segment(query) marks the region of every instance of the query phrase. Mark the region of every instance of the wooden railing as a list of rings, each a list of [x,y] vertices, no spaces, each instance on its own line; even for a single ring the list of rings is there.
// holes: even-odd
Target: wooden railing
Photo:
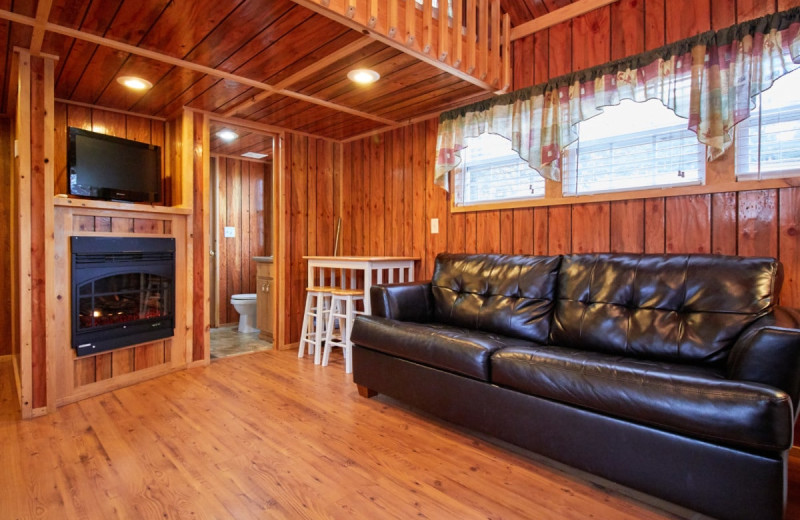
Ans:
[[[511,62],[511,29],[509,15],[501,12],[499,0],[438,0],[436,8],[431,0],[422,0],[419,4],[411,0],[294,0],[295,2],[357,29],[365,30],[376,39],[400,49],[465,80],[492,91],[505,91],[510,87],[512,79]]]

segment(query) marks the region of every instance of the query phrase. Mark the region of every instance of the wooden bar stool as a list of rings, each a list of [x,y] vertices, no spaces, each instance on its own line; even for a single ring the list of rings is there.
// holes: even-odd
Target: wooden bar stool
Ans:
[[[331,305],[328,318],[324,351],[322,366],[327,366],[332,347],[340,347],[344,350],[346,373],[352,373],[352,343],[350,337],[353,323],[356,314],[364,314],[364,311],[355,311],[355,301],[364,301],[364,291],[360,289],[333,289],[330,291],[331,297]],[[333,336],[334,322],[339,319],[340,338]]]
[[[314,364],[320,364],[320,355],[322,348],[322,343],[325,337],[325,328],[330,310],[330,303],[332,287],[315,286],[306,288],[307,294],[298,353],[298,358],[302,358],[304,355],[305,346],[308,345],[308,354],[314,354]]]

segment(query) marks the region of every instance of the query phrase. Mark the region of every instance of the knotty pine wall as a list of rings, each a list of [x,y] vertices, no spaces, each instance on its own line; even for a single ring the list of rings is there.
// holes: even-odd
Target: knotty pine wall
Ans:
[[[308,255],[332,255],[334,250],[335,221],[341,214],[342,201],[361,192],[360,186],[343,186],[342,181],[341,144],[287,133],[282,144],[284,169],[281,181],[286,199],[283,216],[285,237],[286,256],[280,272],[275,276],[283,276],[287,282],[282,300],[277,301],[277,317],[286,321],[283,342],[289,344],[298,342],[305,300],[305,288],[307,284],[307,263],[302,257]]]
[[[56,102],[55,107],[55,167],[54,178],[56,194],[67,194],[67,127],[74,127],[118,137],[129,139],[159,146],[162,154],[162,177],[168,177],[164,175],[165,131],[165,122],[153,119],[103,110],[98,108],[92,108]],[[162,194],[168,195],[162,188]]]
[[[11,264],[11,248],[6,246],[12,243],[11,230],[11,224],[12,176],[13,166],[12,121],[8,118],[0,117],[0,243],[5,246],[0,248],[0,307],[5,311],[0,313],[0,336],[7,339],[0,342],[0,356],[11,354],[12,322],[12,315],[9,311],[12,307]]]
[[[240,317],[230,303],[231,295],[256,292],[256,266],[252,256],[264,256],[268,254],[267,241],[271,218],[269,201],[272,183],[271,165],[261,162],[249,161],[223,157],[211,156],[212,179],[216,178],[215,191],[217,195],[217,237],[216,256],[218,263],[218,302],[219,320],[211,326],[237,322]],[[237,232],[234,238],[224,238],[224,226],[233,226]]]

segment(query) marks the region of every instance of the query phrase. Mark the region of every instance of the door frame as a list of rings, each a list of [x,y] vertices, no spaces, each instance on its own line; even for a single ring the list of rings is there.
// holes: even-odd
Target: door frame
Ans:
[[[209,132],[212,121],[245,128],[249,130],[263,133],[273,138],[273,149],[271,197],[271,231],[270,236],[271,244],[267,244],[267,250],[272,252],[276,288],[272,308],[272,319],[275,329],[273,333],[273,348],[280,350],[285,348],[285,334],[286,320],[281,318],[277,311],[286,294],[286,278],[281,276],[286,260],[286,222],[285,218],[286,200],[282,171],[284,171],[284,152],[283,147],[285,130],[237,118],[220,116],[212,113],[206,113]],[[210,292],[210,299],[218,300],[219,273],[218,268],[217,244],[216,230],[219,224],[216,200],[218,196],[218,168],[215,168],[211,189],[212,193],[206,194],[210,199],[213,215],[212,221],[207,239],[215,254],[209,270],[213,275]],[[215,314],[215,321],[219,322],[219,309],[212,303]],[[209,149],[208,156],[212,160],[211,154]]]

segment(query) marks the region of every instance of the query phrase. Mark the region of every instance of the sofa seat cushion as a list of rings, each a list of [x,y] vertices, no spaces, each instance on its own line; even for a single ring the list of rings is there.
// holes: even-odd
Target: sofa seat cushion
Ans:
[[[534,344],[525,340],[510,338],[491,333],[471,330],[437,323],[425,324],[398,321],[374,316],[357,316],[351,336],[352,343],[401,358],[484,381],[489,381],[489,360],[492,353],[506,346],[530,346]]]
[[[497,385],[674,432],[720,444],[739,446],[760,451],[782,451],[790,448],[792,441],[792,406],[789,396],[780,390],[762,384],[728,380],[714,370],[668,363],[633,359],[608,354],[550,346],[532,346],[520,348],[512,347],[495,352],[492,357],[491,380]]]

